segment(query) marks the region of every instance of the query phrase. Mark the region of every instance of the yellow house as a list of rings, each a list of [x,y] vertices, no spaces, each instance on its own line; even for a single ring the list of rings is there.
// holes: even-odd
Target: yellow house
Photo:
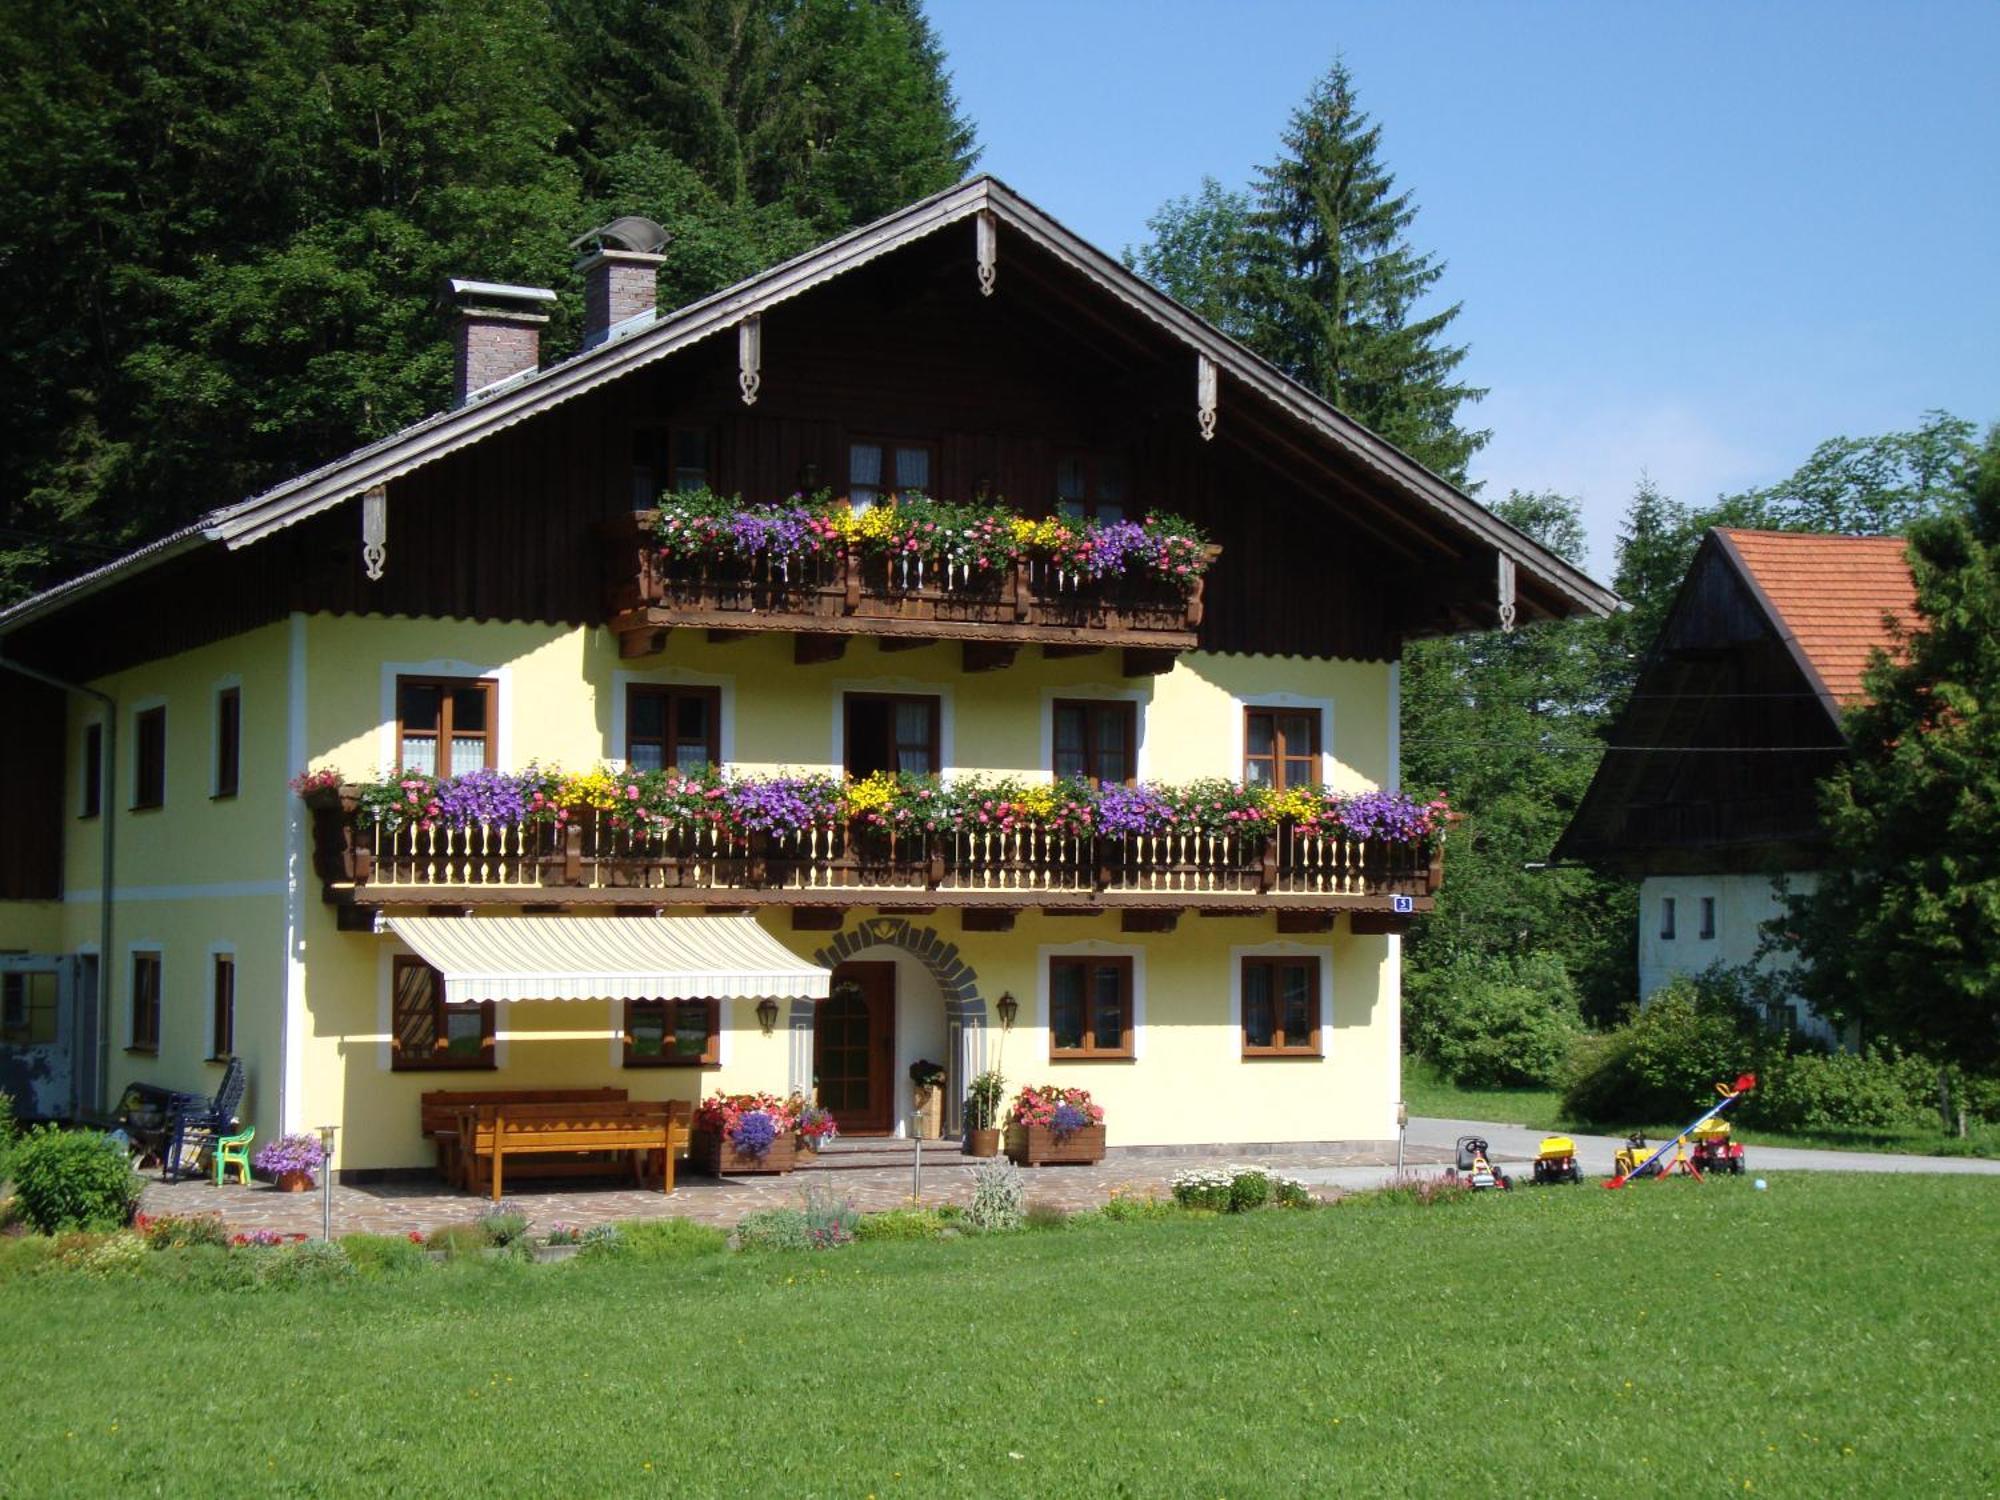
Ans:
[[[585,347],[543,362],[545,291],[459,282],[459,385],[452,408],[0,615],[12,814],[0,860],[1,1083],[56,1113],[98,1110],[136,1080],[204,1094],[239,1056],[259,1137],[337,1123],[345,1171],[424,1167],[417,1096],[437,1089],[619,1086],[637,1099],[817,1091],[849,1134],[909,1132],[913,1063],[941,1064],[951,1131],[975,1075],[1087,1088],[1105,1111],[1110,1147],[1384,1138],[1399,1090],[1399,936],[1441,878],[1424,810],[1398,798],[1398,654],[1413,636],[1608,610],[1611,595],[992,181],[978,177],[684,309],[654,308],[652,247],[611,234],[585,262]]]

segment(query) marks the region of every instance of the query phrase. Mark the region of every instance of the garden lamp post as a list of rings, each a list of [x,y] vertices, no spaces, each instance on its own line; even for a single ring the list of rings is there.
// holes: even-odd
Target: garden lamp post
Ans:
[[[1404,1151],[1409,1115],[1406,1101],[1398,1099],[1397,1104],[1398,1146],[1396,1169],[1396,1175],[1398,1179],[1402,1178],[1404,1167]]]
[[[332,1124],[324,1124],[318,1128],[323,1157],[320,1168],[320,1179],[322,1203],[322,1240],[330,1242],[333,1173],[332,1166],[337,1126]]]

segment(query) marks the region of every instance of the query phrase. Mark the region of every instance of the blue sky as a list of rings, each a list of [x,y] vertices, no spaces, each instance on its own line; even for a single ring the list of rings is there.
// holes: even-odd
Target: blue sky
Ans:
[[[982,164],[1092,241],[1114,251],[1144,238],[1146,217],[1209,174],[1234,187],[1275,154],[1283,121],[1337,54],[1345,54],[1364,105],[1385,127],[1383,156],[1422,208],[1411,239],[1449,262],[1439,295],[1465,304],[1454,333],[1472,348],[1464,373],[1492,392],[1469,416],[1495,436],[1473,465],[1487,496],[1548,487],[1583,498],[1596,571],[1608,573],[1617,522],[1642,470],[1678,499],[1700,501],[1788,474],[1822,438],[1906,429],[1933,406],[1984,422],[2000,419],[2000,10],[1992,0],[1813,4],[1307,3],[1196,4],[1173,0],[930,0],[961,98],[986,147]]]

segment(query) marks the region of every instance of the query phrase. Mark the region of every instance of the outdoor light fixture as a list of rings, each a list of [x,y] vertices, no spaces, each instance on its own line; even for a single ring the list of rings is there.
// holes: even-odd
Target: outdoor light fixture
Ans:
[[[334,1124],[323,1124],[318,1129],[322,1151],[322,1158],[320,1166],[320,1180],[322,1203],[322,1240],[331,1241],[333,1166],[337,1128]]]
[[[1010,992],[1003,992],[996,1003],[1003,1031],[1011,1031],[1018,1016],[1019,1004]]]
[[[757,1016],[764,1035],[768,1036],[773,1033],[779,1014],[778,1004],[773,998],[765,997],[758,1002],[756,1009]]]

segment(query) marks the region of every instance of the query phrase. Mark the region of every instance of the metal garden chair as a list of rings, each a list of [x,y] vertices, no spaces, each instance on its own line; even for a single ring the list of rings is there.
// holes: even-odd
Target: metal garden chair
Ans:
[[[196,1174],[202,1152],[213,1148],[218,1140],[232,1131],[248,1085],[242,1060],[231,1057],[214,1099],[206,1101],[197,1099],[176,1110],[169,1124],[169,1143],[162,1162],[162,1181]]]

